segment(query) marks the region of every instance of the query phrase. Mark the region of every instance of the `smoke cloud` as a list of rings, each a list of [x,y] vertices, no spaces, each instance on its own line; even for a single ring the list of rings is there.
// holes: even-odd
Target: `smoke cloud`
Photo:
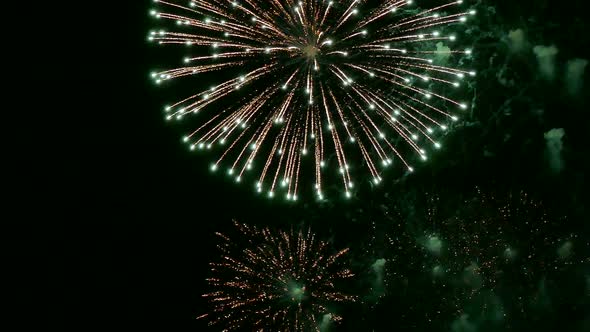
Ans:
[[[588,63],[588,61],[584,59],[572,59],[567,62],[566,69],[565,78],[566,86],[568,91],[571,95],[575,95],[579,93],[583,86],[583,77],[585,69]]]
[[[509,44],[511,51],[516,53],[524,51],[528,46],[525,35],[522,29],[518,29],[514,30],[511,30],[508,35]]]
[[[551,80],[555,78],[555,57],[558,53],[558,49],[554,46],[542,46],[538,45],[533,48],[533,51],[537,57],[539,68],[539,70],[544,78]]]
[[[562,140],[565,133],[564,129],[560,128],[558,129],[552,129],[545,133],[544,137],[546,141],[546,153],[548,160],[550,168],[555,172],[560,172],[564,167],[564,162],[562,156],[563,143]]]

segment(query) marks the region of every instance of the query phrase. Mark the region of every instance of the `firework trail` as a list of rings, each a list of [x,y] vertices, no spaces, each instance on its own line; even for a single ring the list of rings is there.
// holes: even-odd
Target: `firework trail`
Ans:
[[[236,245],[236,241],[222,234],[217,234],[222,241],[219,247],[222,253],[222,261],[210,264],[215,277],[207,279],[213,291],[205,295],[213,306],[213,311],[198,318],[209,318],[211,325],[222,324],[229,330],[276,331],[319,331],[321,325],[325,325],[326,321],[340,321],[340,317],[329,310],[328,306],[338,303],[354,301],[354,296],[345,295],[337,290],[337,283],[352,276],[349,270],[341,267],[340,259],[349,249],[342,250],[334,254],[330,254],[326,243],[316,240],[312,231],[286,232],[272,232],[267,228],[259,229],[235,222],[241,236],[248,244],[243,247]]]
[[[150,13],[158,19],[176,22],[181,32],[152,31],[148,38],[154,43],[188,45],[193,55],[185,58],[183,67],[151,73],[157,84],[198,74],[202,81],[213,81],[217,84],[166,107],[167,119],[182,119],[196,115],[200,124],[192,127],[184,139],[191,149],[210,149],[218,145],[222,146],[222,154],[211,166],[212,172],[227,166],[227,172],[239,182],[248,171],[256,172],[255,189],[272,197],[280,189],[288,200],[298,200],[304,178],[313,179],[312,186],[318,198],[323,200],[327,183],[341,182],[345,197],[351,197],[355,182],[352,174],[379,184],[383,170],[395,164],[407,172],[413,172],[412,161],[428,159],[427,150],[442,147],[436,139],[469,106],[451,97],[463,78],[476,72],[446,66],[437,57],[458,57],[471,54],[471,50],[439,50],[434,43],[453,42],[457,38],[446,30],[457,24],[463,24],[475,11],[459,11],[463,1],[454,1],[423,11],[412,9],[413,1],[387,0],[376,5],[364,0],[345,1],[293,0],[218,0],[166,1],[154,0],[158,7]],[[309,158],[309,167],[303,162]]]

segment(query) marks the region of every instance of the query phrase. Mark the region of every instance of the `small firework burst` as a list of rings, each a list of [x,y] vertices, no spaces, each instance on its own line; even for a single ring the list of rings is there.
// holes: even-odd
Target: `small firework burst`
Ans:
[[[573,246],[582,252],[583,246],[577,235],[563,232],[564,218],[549,213],[542,201],[524,191],[512,190],[486,190],[476,188],[461,195],[444,190],[438,194],[421,193],[414,197],[401,198],[399,205],[387,206],[379,222],[370,228],[370,245],[365,246],[374,263],[369,272],[374,289],[372,295],[377,295],[376,310],[388,310],[390,305],[400,306],[398,322],[399,326],[417,329],[416,321],[423,319],[427,327],[446,323],[448,317],[463,315],[466,309],[477,307],[485,311],[506,313],[526,319],[544,283],[561,270],[566,270],[572,263],[582,263],[582,257],[574,253]],[[407,299],[429,298],[418,305]],[[512,303],[513,307],[505,308],[497,303]]]
[[[369,1],[365,0],[321,1],[313,0],[241,0],[155,0],[159,7],[151,12],[156,19],[176,22],[178,31],[155,30],[150,33],[148,40],[163,45],[187,45],[191,51],[183,67],[151,73],[157,84],[198,75],[197,92],[167,107],[166,118],[180,120],[195,116],[198,124],[192,125],[184,139],[191,149],[211,149],[220,145],[223,153],[211,166],[212,172],[223,168],[239,183],[247,172],[257,173],[254,189],[274,197],[277,190],[283,191],[286,200],[298,200],[302,179],[313,179],[307,190],[315,192],[319,200],[324,199],[326,184],[341,182],[345,198],[351,198],[355,182],[353,174],[379,185],[384,170],[395,164],[402,173],[413,171],[412,162],[427,160],[429,151],[441,148],[439,139],[469,106],[456,98],[456,91],[465,76],[474,76],[475,72],[467,68],[455,68],[460,59],[471,56],[471,49],[451,50],[445,43],[454,44],[457,38],[451,29],[456,25],[461,26],[476,11],[461,9],[463,0],[451,1],[427,10],[416,9],[412,0]],[[201,87],[204,81],[212,81],[213,86]],[[304,159],[309,159],[309,164],[303,166]]]
[[[432,278],[440,282],[452,284],[455,289],[463,288],[467,294],[475,294],[481,289],[495,289],[502,281],[505,274],[511,272],[537,279],[545,274],[556,261],[557,257],[546,257],[547,249],[556,246],[560,237],[555,231],[559,221],[550,219],[545,210],[541,201],[533,198],[524,191],[497,193],[476,188],[475,192],[458,201],[433,195],[428,196],[426,214],[422,220],[414,225],[413,231],[417,242],[427,254],[426,263],[432,270]]]
[[[209,318],[211,325],[222,325],[229,330],[284,331],[317,331],[330,322],[342,319],[329,306],[355,300],[354,296],[346,295],[338,290],[338,282],[354,276],[350,270],[342,266],[340,259],[349,249],[345,249],[331,255],[327,243],[315,239],[315,235],[310,230],[295,232],[274,232],[266,228],[260,229],[235,222],[241,238],[248,243],[243,248],[226,236],[217,232],[222,241],[219,247],[222,252],[222,261],[211,264],[211,270],[215,276],[207,279],[213,291],[204,295],[213,306],[213,311],[198,318]]]

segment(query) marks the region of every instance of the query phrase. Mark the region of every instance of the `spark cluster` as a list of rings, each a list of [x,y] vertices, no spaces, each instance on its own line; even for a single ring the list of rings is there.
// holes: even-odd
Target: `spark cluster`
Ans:
[[[217,232],[222,241],[218,247],[222,251],[221,261],[210,264],[214,277],[207,279],[212,291],[204,296],[210,300],[213,311],[198,318],[210,318],[210,325],[221,325],[228,330],[285,331],[318,331],[329,322],[335,322],[341,319],[330,307],[335,304],[355,301],[354,296],[346,295],[338,290],[338,283],[353,276],[350,270],[342,266],[341,257],[347,253],[348,248],[330,255],[327,243],[317,240],[311,230],[295,232],[274,232],[266,228],[260,229],[235,222],[239,232],[239,239],[234,239]]]
[[[441,205],[449,204],[449,200],[435,195],[429,197],[429,204],[424,224],[416,228],[416,241],[427,255],[425,265],[429,268],[433,279],[451,285],[457,289],[462,289],[468,299],[482,289],[495,289],[501,281],[503,276],[508,272],[526,276],[533,280],[546,273],[551,263],[557,260],[557,256],[549,257],[545,256],[548,248],[557,246],[558,236],[554,232],[556,223],[548,218],[541,202],[531,197],[525,192],[512,192],[497,194],[476,188],[476,192],[456,203],[454,211],[449,214],[441,211]]]
[[[574,246],[580,250],[584,247],[576,234],[564,232],[566,219],[560,215],[549,214],[544,202],[523,190],[486,190],[478,188],[464,198],[451,216],[439,218],[435,217],[420,240],[430,257],[428,264],[431,268],[432,277],[438,283],[454,290],[447,295],[447,305],[455,307],[457,316],[473,305],[500,322],[508,317],[521,317],[526,320],[542,306],[547,297],[541,294],[546,291],[547,280],[563,278],[562,271],[568,271],[575,261],[582,262],[572,250]],[[449,200],[441,198],[439,204]],[[511,303],[509,308],[501,303]],[[484,299],[491,302],[480,303]]]
[[[587,256],[579,255],[589,246],[576,234],[564,232],[565,220],[563,216],[550,214],[541,201],[525,191],[509,190],[490,190],[478,188],[465,191],[463,195],[442,190],[437,194],[418,194],[414,199],[410,196],[398,199],[399,205],[383,206],[381,213],[383,220],[370,225],[368,244],[363,246],[372,259],[368,275],[372,293],[368,298],[380,305],[384,303],[401,307],[399,325],[415,328],[416,320],[423,319],[430,324],[443,324],[446,317],[461,316],[467,308],[478,307],[492,315],[496,313],[522,317],[526,319],[533,312],[547,281],[562,276],[563,271],[570,271],[575,264],[583,264]],[[512,303],[510,308],[492,305],[497,299],[501,303]],[[404,303],[410,298],[428,298],[424,301]],[[480,301],[492,301],[479,306]]]
[[[428,159],[428,150],[441,148],[439,138],[469,105],[451,97],[463,78],[476,73],[468,69],[448,67],[439,57],[458,59],[472,54],[470,49],[438,50],[434,43],[454,43],[458,37],[447,30],[468,20],[476,11],[460,10],[463,0],[454,1],[426,10],[415,10],[412,0],[387,0],[376,3],[366,0],[321,1],[317,0],[154,0],[158,7],[150,12],[157,19],[175,22],[179,30],[169,31],[164,29],[151,31],[148,40],[163,45],[186,45],[191,52],[181,67],[151,73],[156,84],[199,75],[199,91],[165,108],[167,120],[180,120],[195,116],[199,124],[191,129],[184,138],[191,150],[207,150],[220,146],[222,153],[211,165],[212,172],[223,169],[239,183],[250,170],[257,174],[254,189],[272,198],[279,189],[287,200],[298,200],[304,178],[313,178],[310,188],[320,200],[325,198],[327,184],[340,182],[345,197],[351,198],[356,184],[352,174],[379,184],[384,170],[395,164],[403,172],[413,172],[412,161]],[[203,82],[216,82],[204,89]],[[309,167],[303,163],[309,158]]]

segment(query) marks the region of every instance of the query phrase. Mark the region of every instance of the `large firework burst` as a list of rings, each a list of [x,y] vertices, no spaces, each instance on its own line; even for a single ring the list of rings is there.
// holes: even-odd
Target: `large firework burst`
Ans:
[[[330,310],[329,306],[339,302],[354,301],[354,296],[345,295],[338,290],[336,283],[352,276],[351,271],[342,267],[339,258],[349,250],[347,248],[330,256],[327,244],[317,240],[311,231],[272,232],[268,228],[260,229],[241,224],[235,223],[240,232],[240,237],[249,243],[243,247],[225,235],[218,233],[222,240],[219,247],[222,252],[222,261],[210,264],[215,277],[207,279],[213,291],[205,295],[213,305],[213,312],[199,317],[211,319],[210,324],[223,324],[229,330],[284,331],[315,331],[332,321],[337,321],[341,318]]]
[[[324,178],[340,177],[346,197],[350,197],[354,183],[352,174],[363,175],[361,169],[366,167],[372,181],[378,185],[383,169],[395,163],[408,172],[414,171],[410,163],[417,159],[427,160],[427,150],[442,147],[436,139],[469,106],[451,97],[465,75],[476,75],[473,71],[445,66],[451,55],[455,60],[471,50],[451,51],[443,42],[452,43],[456,37],[447,30],[451,25],[464,23],[473,11],[447,13],[462,4],[462,0],[449,2],[427,10],[412,10],[412,0],[393,0],[373,2],[366,0],[321,1],[317,0],[173,0],[167,1],[153,0],[163,7],[151,11],[156,18],[176,21],[181,32],[151,31],[149,40],[162,44],[184,44],[191,47],[191,55],[185,58],[185,66],[151,74],[155,81],[161,83],[178,78],[199,75],[201,91],[167,107],[167,119],[181,119],[197,114],[201,124],[192,127],[184,139],[192,149],[210,149],[217,145],[224,145],[222,154],[210,167],[214,171],[223,166],[239,183],[247,171],[257,169],[256,190],[273,197],[277,188],[282,188],[287,199],[298,200],[301,178],[309,174],[318,197],[323,200],[325,189]],[[311,158],[313,167],[303,169],[302,160]],[[201,88],[204,81],[215,82],[213,86]]]

